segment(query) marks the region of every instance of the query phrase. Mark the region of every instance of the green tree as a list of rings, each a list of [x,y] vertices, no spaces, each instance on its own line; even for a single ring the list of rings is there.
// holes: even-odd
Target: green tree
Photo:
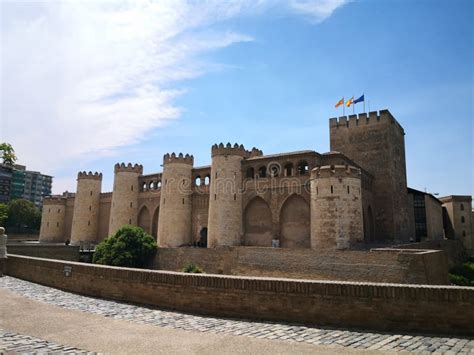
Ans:
[[[4,224],[7,220],[8,216],[8,205],[6,204],[0,204],[0,226],[4,226]]]
[[[113,235],[108,237],[97,246],[93,258],[93,263],[115,266],[146,268],[150,263],[156,251],[157,245],[154,239],[141,228],[127,225],[121,228]]]
[[[26,228],[38,230],[40,226],[41,220],[41,213],[37,207],[35,206],[33,202],[23,199],[16,199],[9,202],[8,207],[8,217],[6,223],[6,225],[10,227],[21,228]]]
[[[3,161],[3,164],[10,166],[14,166],[15,163],[17,159],[13,148],[11,144],[4,142],[0,144],[0,155]]]

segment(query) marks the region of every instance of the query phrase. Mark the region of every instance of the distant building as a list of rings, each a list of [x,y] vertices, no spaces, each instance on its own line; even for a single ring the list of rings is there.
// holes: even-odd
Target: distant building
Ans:
[[[413,209],[413,213],[411,213],[411,227],[410,229],[415,231],[415,240],[413,241],[420,242],[426,240],[442,240],[444,236],[442,213],[442,202],[432,195],[412,188],[408,188],[408,202],[410,210]]]
[[[441,197],[440,199],[443,204],[443,220],[445,232],[448,239],[457,239],[462,241],[465,247],[471,255],[474,253],[474,236],[472,233],[472,196],[452,195],[451,196]]]
[[[12,174],[13,168],[10,167],[2,164],[0,164],[0,203],[6,203],[10,200],[11,192],[11,186]]]
[[[6,203],[13,199],[25,199],[34,203],[36,207],[41,208],[43,199],[46,196],[51,195],[52,181],[52,177],[39,172],[26,170],[26,166],[16,164],[13,168],[2,165],[0,169],[0,202]]]

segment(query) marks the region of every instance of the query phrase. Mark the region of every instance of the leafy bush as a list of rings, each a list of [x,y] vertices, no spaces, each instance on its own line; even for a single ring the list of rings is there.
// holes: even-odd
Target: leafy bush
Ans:
[[[97,246],[93,258],[93,263],[115,266],[146,268],[150,263],[156,251],[157,246],[155,240],[141,228],[127,225],[119,229],[116,234],[107,238]]]
[[[474,263],[471,259],[461,265],[457,265],[450,269],[449,278],[452,283],[457,285],[468,286],[474,286]]]
[[[191,263],[186,264],[184,268],[183,267],[183,272],[188,273],[203,273],[203,270],[198,266],[191,262]]]

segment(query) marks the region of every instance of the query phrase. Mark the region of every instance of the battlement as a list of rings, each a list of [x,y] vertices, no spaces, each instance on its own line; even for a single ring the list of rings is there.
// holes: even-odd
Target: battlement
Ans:
[[[102,173],[98,173],[98,172],[93,173],[90,171],[88,172],[84,171],[83,171],[78,173],[77,179],[87,179],[102,180]]]
[[[192,166],[194,163],[194,159],[193,155],[188,155],[190,154],[183,155],[183,153],[179,153],[177,156],[174,152],[171,154],[165,154],[163,158],[163,164],[178,163],[188,164]]]
[[[326,166],[317,167],[312,170],[311,175],[313,179],[336,177],[344,178],[345,177],[361,178],[361,170],[353,166],[347,165],[324,165]]]
[[[112,196],[112,192],[102,192],[104,193],[100,193],[100,197],[103,198],[111,198]]]
[[[251,151],[246,150],[242,144],[240,145],[236,143],[232,146],[230,142],[225,145],[222,143],[218,144],[214,144],[211,149],[211,156],[213,157],[217,155],[236,155],[245,158],[261,156],[264,155],[262,151],[254,147],[253,147]]]
[[[46,205],[65,205],[67,201],[67,198],[60,195],[51,195],[53,196],[48,196],[44,197],[43,202],[43,206]]]
[[[133,172],[138,173],[141,175],[143,172],[143,166],[139,164],[131,165],[133,164],[129,163],[127,165],[124,163],[116,163],[114,167],[114,171],[115,173],[120,172]]]
[[[342,116],[338,118],[330,118],[330,128],[349,128],[361,126],[388,123],[397,125],[402,132],[404,133],[403,127],[402,127],[389,111],[388,109],[378,111],[373,111],[368,113],[362,113],[355,115]]]

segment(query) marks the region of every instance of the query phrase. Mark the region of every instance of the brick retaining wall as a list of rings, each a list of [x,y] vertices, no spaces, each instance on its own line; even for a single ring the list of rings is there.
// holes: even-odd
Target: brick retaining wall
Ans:
[[[79,261],[80,254],[79,253],[79,246],[75,246],[60,244],[34,243],[18,243],[12,242],[7,244],[7,250],[8,254],[12,254],[29,256],[42,258],[53,259],[67,260],[74,261]]]
[[[7,275],[62,289],[87,295],[107,298],[217,316],[222,316],[284,321],[342,327],[358,327],[366,329],[474,335],[474,289],[465,287],[441,286],[415,286],[409,285],[301,280],[177,273],[173,272],[132,269],[67,262],[14,255],[10,255],[7,264]],[[66,277],[66,271],[70,268],[71,273]]]

